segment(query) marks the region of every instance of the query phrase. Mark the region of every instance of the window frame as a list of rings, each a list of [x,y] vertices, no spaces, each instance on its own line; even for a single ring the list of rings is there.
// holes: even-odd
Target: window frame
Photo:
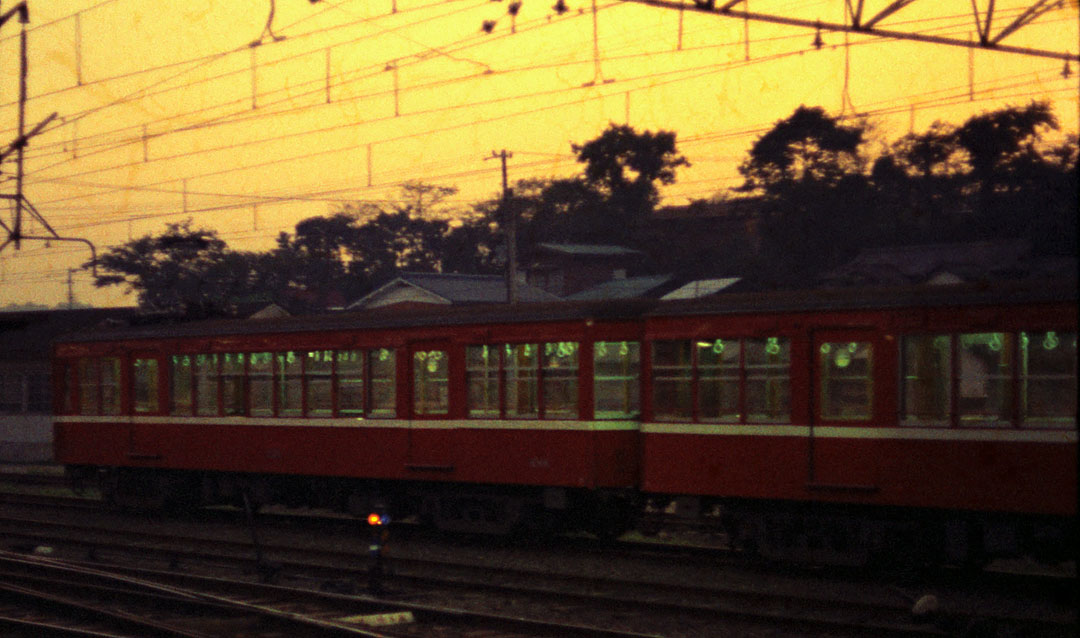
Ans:
[[[928,332],[915,332],[898,335],[898,406],[897,423],[903,427],[944,427],[962,429],[1002,429],[1057,430],[1074,428],[1076,421],[1075,404],[1071,416],[1029,416],[1027,407],[1029,398],[1026,386],[1034,377],[1025,370],[1026,345],[1023,341],[1031,335],[1045,335],[1052,333],[1075,341],[1077,333],[1074,329],[1029,328],[1020,329],[987,327],[979,330],[947,330]],[[949,359],[948,420],[943,423],[905,421],[905,346],[907,338],[948,337],[950,341]],[[1004,334],[1002,341],[1003,352],[1007,349],[1008,369],[1000,394],[1007,407],[1007,419],[978,418],[974,415],[966,419],[961,407],[961,372],[962,362],[961,338],[967,336]],[[1053,375],[1058,380],[1071,381],[1073,390],[1067,388],[1063,391],[1074,398],[1077,379],[1077,365],[1075,353],[1072,357],[1072,374]]]
[[[466,368],[465,381],[465,413],[469,418],[478,419],[528,420],[575,420],[580,418],[582,407],[582,376],[584,369],[581,359],[582,341],[499,341],[493,342],[474,342],[465,345]],[[485,347],[498,353],[496,374],[498,386],[497,392],[498,402],[497,409],[488,414],[478,414],[472,411],[474,407],[469,401],[468,385],[470,381],[467,365],[469,349]],[[508,381],[525,381],[535,393],[536,412],[519,413],[510,410],[510,401],[517,395],[508,388]],[[573,404],[571,409],[560,411],[553,416],[550,412],[546,395],[552,388],[546,386],[555,383],[573,383]],[[552,374],[553,366],[544,364],[549,355],[560,356],[559,352],[566,352],[568,347],[572,348],[575,360],[572,373],[565,375]],[[525,368],[510,365],[509,357],[517,352],[520,347],[534,349]],[[554,347],[554,352],[546,352],[549,345]],[[519,370],[529,373],[525,375],[515,374]]]
[[[781,334],[765,335],[733,335],[729,333],[681,338],[655,338],[647,340],[642,344],[649,350],[648,380],[649,388],[648,416],[652,421],[668,423],[691,423],[699,425],[732,425],[789,424],[793,422],[793,400],[791,392],[793,377],[792,337]],[[774,378],[751,373],[747,363],[748,344],[753,341],[765,341],[767,345],[775,339],[782,352],[786,352],[784,383],[786,387],[786,410],[780,419],[752,419],[749,413],[749,382],[763,380],[767,383]],[[704,417],[702,407],[703,379],[727,379],[736,385],[735,403],[738,418],[730,419]],[[726,367],[733,369],[733,373],[726,371],[723,366],[709,366],[719,371],[724,370],[720,375],[704,376],[701,349],[716,347],[718,343],[737,343],[738,357],[735,365]],[[658,414],[656,397],[658,381],[671,383],[671,391],[675,396],[689,401],[689,405],[675,404],[676,411],[688,414]],[[657,349],[660,344],[666,344],[689,359],[684,365],[657,365]]]

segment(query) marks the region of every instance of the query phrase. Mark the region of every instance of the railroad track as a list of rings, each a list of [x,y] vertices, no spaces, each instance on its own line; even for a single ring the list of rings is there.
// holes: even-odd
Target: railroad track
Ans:
[[[517,567],[496,568],[489,564],[395,556],[389,561],[394,573],[388,581],[389,593],[398,599],[427,600],[435,607],[470,605],[544,617],[546,609],[558,608],[563,616],[591,619],[588,624],[598,627],[650,627],[650,632],[665,636],[670,626],[691,618],[701,632],[712,625],[783,628],[791,635],[819,634],[842,635],[941,635],[936,627],[912,622],[908,613],[914,595],[895,591],[869,596],[866,592],[850,597],[807,595],[805,581],[788,588],[778,587],[774,578],[767,587],[753,586],[753,579],[722,586],[714,583],[699,586],[626,577],[603,577],[522,569]],[[155,563],[188,569],[210,565],[255,577],[253,548],[233,524],[230,539],[220,535],[179,535],[170,531],[157,532],[141,521],[138,532],[113,525],[92,525],[10,517],[0,520],[0,531],[6,539],[20,539],[24,551],[36,543],[119,563]],[[365,589],[369,560],[354,536],[351,549],[314,549],[276,540],[261,547],[280,579],[299,582],[310,588]],[[977,621],[1003,627],[1037,628],[1037,635],[1072,635],[1076,619],[1061,614],[1055,618],[981,613]],[[964,622],[965,614],[956,614],[950,620],[954,625]],[[656,562],[643,567],[655,571]],[[594,613],[600,608],[608,617]]]
[[[59,635],[87,635],[87,631],[110,631],[105,635],[198,638],[243,635],[252,638],[263,636],[323,637],[362,636],[370,638],[409,635],[536,637],[551,636],[614,638],[646,638],[643,634],[541,621],[304,589],[146,570],[109,568],[0,552],[0,573],[4,578],[0,592],[34,607],[36,617],[27,617],[25,607],[18,618],[0,615],[0,625],[15,631],[46,631]]]

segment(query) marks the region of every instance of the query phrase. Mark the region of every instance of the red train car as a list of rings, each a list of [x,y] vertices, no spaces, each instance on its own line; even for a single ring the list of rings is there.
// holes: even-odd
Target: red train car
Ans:
[[[959,559],[1022,551],[1050,554],[1063,551],[1075,531],[1077,462],[1076,377],[1077,320],[1074,282],[1065,286],[1027,285],[924,287],[907,289],[819,291],[767,296],[729,296],[702,303],[670,305],[653,311],[646,319],[645,408],[642,425],[643,471],[640,488],[647,493],[692,497],[693,511],[723,509],[727,531],[740,543],[774,555],[835,559],[848,554],[860,559],[873,549],[935,554],[934,559]]]
[[[861,561],[876,550],[899,546],[953,560],[1021,551],[1059,555],[1076,533],[1076,284],[1037,284],[950,286],[723,295],[696,301],[498,306],[349,313],[272,320],[184,323],[96,332],[55,345],[55,458],[80,475],[98,475],[111,499],[121,504],[208,503],[239,498],[332,506],[360,513],[381,504],[401,515],[416,513],[445,529],[502,532],[523,524],[586,529],[607,537],[627,528],[641,502],[715,518],[738,545],[783,557]]]
[[[587,306],[567,306],[362,313],[256,321],[227,321],[165,325],[103,332],[57,344],[55,354],[58,404],[54,440],[56,460],[83,474],[98,474],[110,498],[121,504],[159,506],[169,501],[204,503],[240,498],[333,506],[361,513],[382,504],[400,514],[419,513],[445,529],[502,532],[526,521],[548,525],[584,521],[597,534],[610,535],[625,529],[638,476],[636,407],[603,398],[597,407],[592,379],[607,366],[606,343],[618,360],[630,360],[629,343],[640,343],[640,322],[621,319],[618,311]]]

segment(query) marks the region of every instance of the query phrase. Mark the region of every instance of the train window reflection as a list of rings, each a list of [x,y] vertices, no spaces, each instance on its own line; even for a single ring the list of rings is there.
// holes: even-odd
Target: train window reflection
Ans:
[[[1013,333],[965,333],[958,337],[958,411],[961,425],[1006,425],[1012,423],[1013,397],[1010,383],[1015,355],[1015,339]]]
[[[277,407],[279,416],[301,416],[303,407],[303,368],[304,358],[301,353],[293,351],[275,353],[276,364],[275,370],[277,393]]]
[[[333,415],[332,393],[333,351],[313,351],[304,353],[304,365],[303,374],[306,403],[306,415],[311,416],[329,416]]]
[[[338,388],[338,411],[341,416],[362,416],[364,412],[364,369],[364,352],[359,350],[336,351],[336,364]]]
[[[1022,422],[1024,426],[1035,427],[1074,428],[1076,423],[1077,409],[1077,332],[1042,331],[1020,333],[1020,397]]]
[[[173,415],[191,415],[193,411],[193,376],[192,357],[188,355],[172,355],[169,360],[169,413]]]
[[[854,421],[865,421],[870,419],[872,415],[873,388],[872,365],[872,344],[865,342],[826,342],[819,345],[819,368],[820,380],[821,418],[827,420]]]
[[[371,417],[393,418],[396,413],[396,358],[394,349],[379,348],[369,351],[371,382]]]
[[[623,418],[636,416],[640,411],[640,343],[623,341],[621,342],[595,342],[594,347],[594,410],[596,418]]]
[[[219,370],[219,364],[222,357],[216,354],[199,354],[194,357],[194,368],[195,380],[194,385],[196,414],[201,415],[219,415],[219,392],[221,385],[221,370]],[[234,376],[238,373],[230,365],[228,374]],[[225,412],[229,414],[243,414],[242,402],[239,412]],[[239,368],[239,375],[244,373],[242,364]],[[234,387],[236,383],[229,383],[229,387]],[[242,375],[238,380],[242,382]]]
[[[707,422],[739,422],[741,415],[739,405],[739,390],[741,354],[741,342],[736,339],[714,339],[695,342],[698,378],[697,411],[699,420]]]
[[[752,423],[781,423],[790,421],[790,346],[788,339],[772,338],[744,339],[745,407],[746,421]]]
[[[159,371],[157,359],[147,358],[138,358],[134,360],[133,375],[134,413],[157,413],[159,408],[159,396],[158,379]]]
[[[652,398],[653,418],[659,421],[685,421],[723,423],[784,423],[790,421],[790,345],[788,339],[780,337],[750,338],[710,338],[652,342]]]
[[[544,343],[542,363],[543,391],[542,406],[544,418],[577,418],[578,382],[578,348],[575,342]]]
[[[414,413],[418,415],[444,415],[449,413],[449,363],[446,351],[434,350],[413,352],[413,393]]]
[[[100,371],[97,358],[86,358],[78,359],[79,414],[94,415],[100,413]]]
[[[496,417],[500,416],[499,403],[499,384],[500,348],[483,345],[466,347],[466,376],[468,413],[470,417]]]
[[[914,335],[901,338],[902,373],[900,422],[904,425],[948,425],[950,421],[952,382],[952,338],[947,335]]]
[[[220,356],[220,380],[223,410],[225,415],[246,415],[246,407],[245,386],[244,382],[246,361],[248,357],[245,353],[227,353]]]
[[[652,360],[653,408],[654,418],[664,421],[690,420],[693,415],[692,393],[693,371],[691,341],[654,341],[652,345]]]
[[[506,344],[505,349],[505,360],[504,378],[506,397],[506,413],[508,417],[535,418],[539,417],[538,366],[538,344]]]
[[[101,413],[107,415],[115,415],[121,413],[121,394],[120,390],[121,374],[121,363],[118,357],[106,357],[101,359]]]

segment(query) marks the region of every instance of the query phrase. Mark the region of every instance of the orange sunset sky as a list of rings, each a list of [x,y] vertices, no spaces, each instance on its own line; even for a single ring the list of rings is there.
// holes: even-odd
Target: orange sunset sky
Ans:
[[[101,251],[191,217],[196,226],[215,228],[234,249],[263,249],[302,218],[330,213],[348,201],[392,199],[404,182],[417,180],[461,189],[453,201],[463,204],[498,195],[502,177],[493,150],[510,150],[509,179],[577,174],[570,143],[590,140],[612,122],[677,132],[679,149],[693,164],[662,192],[665,205],[710,197],[742,182],[736,169],[754,140],[801,104],[868,118],[876,145],[943,120],[959,123],[972,114],[1038,98],[1052,101],[1064,134],[1078,131],[1080,19],[1075,1],[1054,6],[1001,43],[1074,56],[1066,75],[1062,59],[822,31],[822,47],[814,47],[815,30],[615,0],[565,0],[567,12],[554,11],[555,0],[523,0],[516,18],[508,14],[508,3],[485,0],[201,0],[149,3],[138,0],[29,1],[26,129],[58,114],[26,148],[24,196],[61,235],[87,238]],[[35,302],[52,306],[67,300],[69,272],[90,258],[81,244],[27,241],[0,251],[0,304]],[[883,29],[966,40],[976,32],[971,0],[918,0],[880,21]],[[17,136],[20,24],[13,18],[0,28],[0,143],[5,146]],[[734,8],[821,22],[845,23],[844,1],[751,0]],[[118,288],[94,289],[87,271],[71,274],[76,301],[98,305],[133,304]],[[994,2],[992,33],[1007,25],[1037,0]],[[4,159],[2,193],[15,193],[14,159]],[[871,16],[891,4],[889,0],[866,0],[864,13]],[[25,234],[44,234],[44,228],[23,218]]]

